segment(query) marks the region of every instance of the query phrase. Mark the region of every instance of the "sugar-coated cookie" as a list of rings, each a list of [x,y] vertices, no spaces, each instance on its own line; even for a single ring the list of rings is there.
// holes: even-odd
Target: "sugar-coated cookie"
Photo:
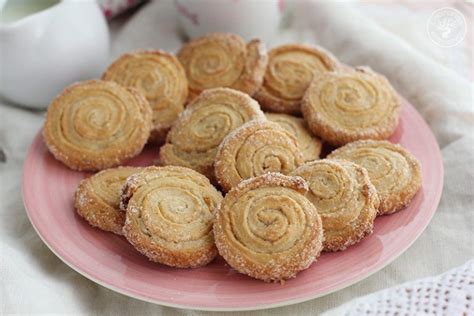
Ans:
[[[304,162],[306,162],[318,159],[321,152],[322,147],[322,143],[320,139],[312,135],[307,126],[304,120],[301,118],[285,114],[273,113],[265,113],[267,119],[278,124],[297,139],[298,145],[303,155]]]
[[[168,135],[166,144],[160,150],[160,165],[178,165],[193,169],[212,179],[214,178],[214,170],[213,163],[219,145],[228,134],[243,124],[254,119],[266,119],[257,102],[247,95],[239,91],[227,88],[216,88],[203,91],[199,97],[189,104],[173,126]]]
[[[400,210],[407,206],[420,188],[422,181],[420,164],[416,158],[406,150],[399,145],[393,144],[387,141],[364,140],[350,143],[332,152],[328,157],[332,159],[343,159],[351,161],[363,167],[368,171],[369,177],[376,189],[380,198],[379,215],[390,214]]]
[[[252,96],[260,87],[262,83],[268,59],[266,49],[263,43],[259,40],[255,39],[247,43],[238,35],[229,33],[213,33],[192,40],[184,45],[177,54],[178,58],[185,70],[189,85],[189,96],[188,101],[191,101],[200,94],[203,90],[218,87],[229,87],[243,92]]]
[[[212,261],[217,254],[213,236],[212,229],[215,213],[218,205],[222,199],[221,193],[214,188],[206,177],[188,168],[172,166],[164,167],[148,167],[141,172],[129,177],[123,189],[121,200],[121,208],[126,211],[126,217],[123,233],[129,242],[140,252],[153,261],[174,267],[185,268],[202,266]]]
[[[225,191],[229,191],[233,187],[243,180],[270,172],[279,172],[283,174],[288,174],[303,163],[303,155],[300,150],[296,139],[276,123],[268,121],[262,121],[256,120],[247,123],[238,128],[227,136],[220,145],[215,159],[215,169],[216,179]]]
[[[109,231],[121,235],[125,219],[125,213],[120,210],[120,198],[122,187],[129,176],[140,171],[142,168],[134,167],[120,167],[103,170],[81,181],[75,192],[74,203],[77,213],[89,222],[93,226],[97,227],[105,231]]]
[[[322,222],[315,207],[304,195],[308,189],[306,182],[301,177],[291,177],[276,173],[269,173],[258,177],[245,180],[227,194],[220,205],[214,226],[214,235],[219,254],[235,269],[241,273],[266,281],[279,281],[290,278],[295,277],[298,272],[307,268],[316,260],[322,250],[323,234]]]
[[[312,132],[333,145],[338,146],[354,141],[364,139],[386,139],[393,134],[398,125],[400,104],[399,97],[386,78],[366,67],[362,67],[351,70],[323,73],[316,75],[313,81],[307,90],[303,99],[302,106],[303,115],[309,127]]]
[[[68,87],[58,96],[54,99],[48,109],[43,131],[44,139],[49,150],[56,158],[73,170],[100,170],[120,165],[141,152],[150,135],[152,116],[151,109],[145,98],[134,90],[123,87],[114,82],[97,80],[93,80],[78,83]]]
[[[254,96],[264,109],[268,111],[291,114],[301,114],[300,104],[304,94],[315,74],[336,70],[339,66],[338,61],[328,52],[322,48],[314,46],[295,44],[290,44],[274,48],[269,51],[269,59],[262,86]]]
[[[335,251],[344,250],[348,247],[358,242],[364,237],[372,232],[374,222],[379,204],[379,200],[375,188],[369,179],[367,171],[363,168],[349,161],[324,159],[304,164],[291,173],[291,175],[303,177],[308,183],[309,189],[306,196],[315,206],[322,220],[324,232],[324,251]]]
[[[101,79],[114,81],[123,86],[135,88],[140,93],[147,99],[153,111],[152,128],[150,140],[155,143],[160,143],[164,142],[167,133],[172,125],[184,108],[184,104],[188,94],[188,88],[186,76],[183,68],[176,57],[169,53],[160,50],[139,51],[124,54],[111,64]]]

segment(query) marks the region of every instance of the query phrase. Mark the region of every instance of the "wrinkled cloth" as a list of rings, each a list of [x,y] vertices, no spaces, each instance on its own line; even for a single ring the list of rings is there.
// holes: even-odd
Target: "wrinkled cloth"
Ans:
[[[327,48],[348,65],[367,65],[387,76],[401,94],[412,103],[423,116],[435,134],[442,151],[445,171],[444,190],[439,207],[427,229],[411,247],[391,264],[363,281],[332,294],[300,304],[268,310],[240,313],[244,315],[315,315],[365,295],[423,277],[437,275],[462,264],[474,257],[473,237],[474,217],[474,121],[473,86],[468,68],[472,69],[472,58],[463,47],[469,43],[468,38],[458,46],[448,49],[456,58],[457,65],[453,68],[449,60],[443,60],[446,51],[430,41],[426,34],[425,26],[429,15],[412,13],[408,15],[405,9],[393,4],[375,6],[340,3],[322,3],[309,1],[295,3],[286,29],[276,38],[264,39],[270,46],[291,41],[318,44]],[[29,145],[43,123],[44,113],[17,108],[4,101],[0,102],[0,314],[22,313],[26,314],[43,313],[121,315],[134,314],[190,315],[213,314],[165,307],[140,301],[111,291],[83,277],[63,263],[44,245],[29,222],[22,203],[21,190],[22,165]],[[113,34],[111,60],[124,52],[139,48],[159,48],[174,52],[183,44],[171,1],[155,1],[147,3],[130,16],[118,18],[111,26]],[[466,19],[472,27],[473,15],[465,14]]]

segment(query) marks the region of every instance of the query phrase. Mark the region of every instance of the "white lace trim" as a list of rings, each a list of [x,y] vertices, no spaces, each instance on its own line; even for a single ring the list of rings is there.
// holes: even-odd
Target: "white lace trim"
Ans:
[[[459,315],[474,316],[474,260],[470,260],[462,266],[453,269],[440,275],[410,282],[398,286],[374,293],[364,297],[353,300],[335,309],[329,311],[323,314],[327,316],[334,315],[369,315],[373,316],[386,315],[398,315],[402,316],[421,315]]]

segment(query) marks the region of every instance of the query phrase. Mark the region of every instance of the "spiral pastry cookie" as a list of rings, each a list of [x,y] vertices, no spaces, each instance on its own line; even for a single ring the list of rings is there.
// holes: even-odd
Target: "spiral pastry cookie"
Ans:
[[[266,281],[278,281],[294,277],[300,271],[309,267],[319,255],[322,248],[323,234],[321,219],[313,205],[304,195],[308,188],[306,183],[302,178],[285,176],[278,173],[270,173],[243,181],[226,195],[219,208],[214,226],[214,235],[219,254],[235,269],[241,273]]]
[[[369,179],[367,171],[354,163],[342,160],[329,160],[325,159],[308,163],[296,169],[291,175],[303,177],[308,183],[309,189],[305,196],[313,203],[322,219],[324,231],[324,251],[337,251],[344,250],[349,246],[359,242],[363,237],[372,232],[374,222],[377,212],[379,201],[376,191]]]
[[[202,91],[206,89],[218,87],[229,87],[246,93],[252,95],[258,90],[262,83],[268,59],[265,47],[259,40],[253,40],[246,44],[244,40],[238,35],[226,33],[214,33],[193,40],[182,47],[177,56],[185,70],[189,85],[189,96],[188,101],[192,101]]]
[[[371,181],[374,185],[377,191],[381,202],[379,208],[379,215],[390,214],[402,209],[408,205],[421,186],[421,170],[420,165],[416,158],[400,146],[386,141],[363,140],[348,144],[332,152],[328,157],[332,159],[344,159],[349,160],[367,169]]]
[[[215,160],[215,169],[216,179],[225,191],[229,191],[233,187],[243,180],[271,172],[279,172],[283,174],[288,174],[303,163],[303,156],[297,144],[297,140],[277,124],[269,121],[256,120],[245,124],[228,135],[223,141],[219,147]]]
[[[72,169],[77,170],[99,170],[119,165],[141,152],[150,134],[152,113],[148,102],[139,94],[113,82],[94,80],[75,84],[65,89],[49,106],[43,131],[43,135],[50,152],[59,160]]]
[[[398,124],[400,103],[397,94],[386,78],[374,72],[370,68],[362,67],[353,70],[325,73],[317,75],[305,94],[302,104],[303,115],[312,132],[333,145],[337,146],[361,139],[385,139],[392,135]]]
[[[318,138],[314,137],[308,129],[304,120],[300,118],[284,114],[270,113],[265,113],[267,119],[276,123],[281,127],[291,134],[297,139],[298,145],[303,155],[303,158],[305,162],[314,160],[319,158],[320,152],[321,154],[322,144]]]
[[[125,213],[121,211],[119,206],[120,202],[121,189],[128,177],[135,173],[139,172],[142,168],[130,167],[119,167],[117,168],[104,170],[92,176],[81,181],[75,193],[74,202],[77,213],[89,222],[93,226],[97,227],[103,230],[115,233],[121,235],[123,226],[125,221]]]
[[[335,70],[338,66],[338,62],[332,55],[321,48],[302,45],[293,44],[280,46],[270,50],[268,64],[262,86],[255,96],[264,109],[269,111],[292,114],[297,114],[301,113],[300,106],[301,100],[314,75],[318,73],[322,73]]]
[[[219,145],[226,135],[243,124],[253,119],[265,119],[264,115],[257,102],[242,92],[226,88],[216,88],[204,91],[199,97],[189,104],[174,125],[168,135],[167,142],[160,150],[160,163],[164,165],[177,165],[191,168],[213,179],[214,175],[213,162]]]
[[[123,188],[121,206],[126,212],[126,218],[123,233],[129,242],[140,252],[153,261],[174,267],[185,268],[203,266],[210,262],[217,254],[212,231],[213,222],[216,208],[222,199],[222,195],[212,186],[207,178],[191,169],[173,166],[164,167],[148,167],[141,172],[130,177]]]
[[[151,142],[160,143],[164,142],[166,135],[172,124],[183,110],[188,92],[187,80],[184,70],[176,57],[159,49],[158,51],[143,51],[132,53],[124,54],[111,65],[103,75],[103,80],[112,80],[123,86],[135,88],[148,100],[153,112],[153,125],[150,137]]]

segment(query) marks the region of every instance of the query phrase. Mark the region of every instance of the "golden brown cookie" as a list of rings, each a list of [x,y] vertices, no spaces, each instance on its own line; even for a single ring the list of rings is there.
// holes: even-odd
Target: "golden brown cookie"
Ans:
[[[303,177],[308,183],[309,189],[305,196],[313,203],[322,219],[325,239],[323,245],[325,251],[340,251],[358,242],[364,237],[372,232],[374,222],[379,204],[379,200],[375,188],[370,181],[365,169],[349,161],[324,159],[304,164],[291,173],[291,175]]]
[[[259,40],[255,39],[246,44],[244,40],[239,36],[235,34],[225,33],[213,33],[193,40],[185,44],[180,50],[177,55],[178,58],[185,70],[189,85],[189,93],[188,102],[192,101],[196,97],[205,89],[220,87],[229,87],[246,93],[252,95],[259,89],[262,83],[268,59],[264,44]]]
[[[214,188],[206,177],[188,168],[172,166],[164,167],[148,167],[139,173],[129,177],[123,189],[121,207],[126,210],[126,218],[123,233],[129,242],[140,252],[153,261],[174,267],[185,268],[202,266],[212,261],[217,254],[212,231],[213,222],[216,209],[222,198],[221,193]]]
[[[314,262],[319,255],[322,248],[323,232],[321,220],[314,206],[304,195],[308,189],[306,182],[302,178],[285,176],[278,173],[269,173],[261,176],[243,181],[226,195],[219,208],[214,226],[214,235],[219,254],[235,269],[239,272],[264,281],[280,281],[290,278],[295,277],[298,272],[307,268]]]
[[[166,144],[160,149],[160,165],[178,165],[188,167],[197,171],[212,179],[214,178],[213,162],[219,145],[226,135],[243,124],[253,119],[266,119],[257,102],[242,92],[226,88],[217,88],[204,91],[199,97],[189,104],[174,125],[168,135]]]
[[[371,181],[374,185],[377,191],[381,202],[379,208],[379,215],[390,214],[400,210],[407,206],[420,188],[422,182],[420,165],[417,159],[411,154],[400,146],[386,141],[363,140],[350,143],[332,152],[328,157],[331,159],[345,159],[353,162],[367,169]]]
[[[44,126],[43,135],[49,151],[59,160],[73,170],[99,170],[120,165],[141,152],[150,134],[152,113],[149,105],[145,98],[133,90],[121,86],[111,81],[92,80],[79,83],[70,86],[54,99],[48,109]]]
[[[400,103],[397,94],[386,78],[366,67],[360,67],[355,69],[328,73],[322,73],[315,76],[314,80],[306,92],[302,104],[303,115],[312,132],[333,145],[338,146],[361,139],[385,139],[393,134],[398,124]]]
[[[303,156],[298,146],[296,139],[277,124],[269,121],[260,121],[256,120],[243,125],[227,136],[220,145],[215,160],[215,169],[216,179],[225,191],[229,191],[233,187],[243,180],[270,172],[279,172],[283,174],[288,174],[303,163]]]
[[[148,100],[153,112],[153,125],[150,137],[150,141],[157,143],[163,143],[167,133],[173,123],[184,109],[184,104],[186,100],[188,92],[187,79],[183,68],[175,56],[166,52],[159,50],[154,51],[140,51],[124,54],[109,66],[101,79],[114,81],[123,86],[135,88],[140,93]]]
[[[92,225],[106,231],[121,235],[123,226],[125,221],[125,213],[119,208],[121,191],[122,187],[129,176],[140,171],[142,168],[132,167],[119,167],[101,171],[88,178],[82,180],[76,190],[74,198],[74,202],[77,213],[85,219]]]
[[[300,108],[301,100],[307,88],[311,82],[315,74],[322,73],[335,70],[338,66],[338,61],[330,53],[319,47],[295,44],[290,44],[277,47],[269,51],[269,59],[262,86],[255,96],[255,98],[261,105],[263,109],[273,112],[292,114],[301,114]]]
[[[322,144],[321,140],[312,135],[303,119],[285,114],[270,113],[266,113],[266,118],[278,124],[297,139],[298,145],[303,155],[303,158],[305,162],[314,160],[319,158],[320,152],[321,154]]]

